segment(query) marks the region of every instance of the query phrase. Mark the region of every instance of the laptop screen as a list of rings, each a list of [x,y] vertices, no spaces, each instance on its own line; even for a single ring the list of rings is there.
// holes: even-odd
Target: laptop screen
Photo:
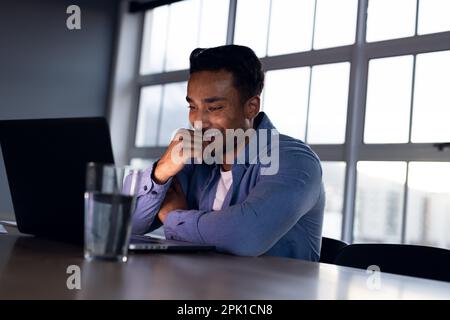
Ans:
[[[114,163],[114,161],[108,125],[105,118],[66,118],[62,119],[12,120],[0,121],[0,139],[10,191],[19,231],[31,234],[81,244],[83,243],[84,211],[85,170],[88,162]]]

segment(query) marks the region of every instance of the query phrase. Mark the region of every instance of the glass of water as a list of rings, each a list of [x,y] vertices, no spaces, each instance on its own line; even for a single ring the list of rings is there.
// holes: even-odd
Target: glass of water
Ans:
[[[84,255],[86,259],[91,260],[96,259],[118,261],[126,262],[131,229],[131,219],[135,208],[136,196],[139,186],[141,174],[140,170],[123,167],[118,167],[112,164],[91,163],[87,163],[86,176],[85,210],[84,245]]]

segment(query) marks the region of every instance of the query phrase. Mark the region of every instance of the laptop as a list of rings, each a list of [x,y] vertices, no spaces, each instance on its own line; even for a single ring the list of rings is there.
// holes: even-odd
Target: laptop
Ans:
[[[109,127],[105,118],[65,118],[61,119],[0,120],[0,142],[18,228],[21,233],[82,245],[84,241],[84,200],[86,163],[91,162],[114,163]],[[130,243],[131,250],[186,251],[214,250],[214,246],[153,238],[146,236],[132,236]]]

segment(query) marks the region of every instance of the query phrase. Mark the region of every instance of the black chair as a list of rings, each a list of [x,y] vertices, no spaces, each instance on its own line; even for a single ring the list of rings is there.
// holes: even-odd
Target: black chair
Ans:
[[[343,248],[335,259],[334,264],[351,267],[366,269],[371,265],[375,265],[379,267],[381,272],[391,273],[416,277],[445,281],[450,281],[450,250],[432,247],[412,245],[390,244],[352,244]]]
[[[333,264],[335,259],[339,253],[343,248],[347,246],[347,243],[346,243],[342,241],[330,238],[322,237],[321,251],[320,256],[319,262]]]

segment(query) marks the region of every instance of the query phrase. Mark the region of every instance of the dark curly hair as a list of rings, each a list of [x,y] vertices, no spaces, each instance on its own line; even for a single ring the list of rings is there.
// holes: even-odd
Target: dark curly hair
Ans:
[[[264,72],[260,61],[252,49],[245,46],[235,45],[226,45],[222,46],[209,48],[198,48],[193,50],[190,56],[190,74],[202,71],[217,71],[224,70],[232,73],[234,86],[239,92],[241,100],[243,103],[252,97],[261,94],[264,84]]]

